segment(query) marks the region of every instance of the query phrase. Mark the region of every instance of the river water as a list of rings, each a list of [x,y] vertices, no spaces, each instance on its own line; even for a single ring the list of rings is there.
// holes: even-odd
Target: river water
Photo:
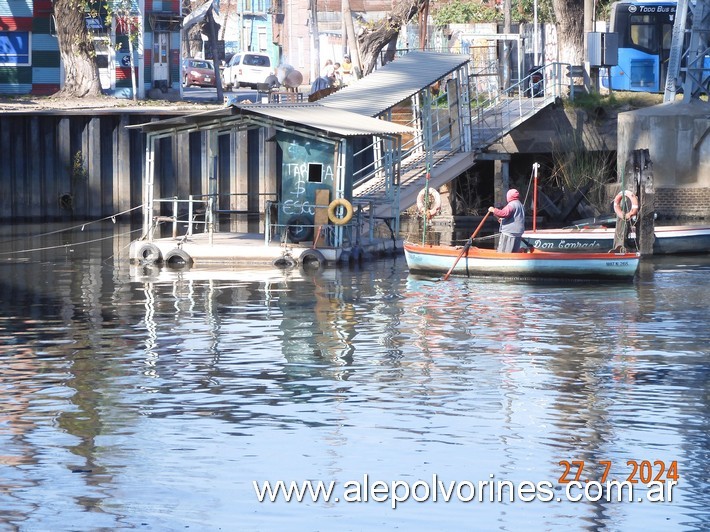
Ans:
[[[403,256],[317,274],[258,270],[172,273],[128,267],[129,226],[107,224],[48,234],[47,226],[5,226],[0,237],[0,530],[366,530],[399,528],[409,530],[635,530],[707,530],[710,526],[710,331],[710,256],[645,259],[636,282],[627,284],[541,284],[453,278],[446,282],[409,276]],[[565,495],[583,460],[580,488],[569,492],[577,498],[609,469],[607,480],[659,478],[670,501],[648,502],[652,487],[639,483],[631,501],[596,499],[594,490],[576,502]],[[258,502],[257,489],[280,480],[334,483],[332,500]],[[544,487],[529,503],[525,491],[491,501],[484,482]]]

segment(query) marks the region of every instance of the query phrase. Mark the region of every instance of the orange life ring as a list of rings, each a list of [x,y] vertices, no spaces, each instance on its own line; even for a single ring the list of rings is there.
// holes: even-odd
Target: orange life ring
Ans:
[[[430,218],[440,213],[441,209],[441,198],[439,192],[434,188],[430,187],[426,187],[420,191],[417,197],[417,206],[418,210],[421,214],[425,214]],[[430,199],[428,207],[425,204],[425,198],[427,194],[427,189],[429,194]]]
[[[341,198],[340,199],[336,199],[331,202],[328,207],[328,217],[331,222],[336,225],[343,225],[348,223],[351,219],[353,215],[353,206],[347,199]],[[336,209],[340,206],[344,207],[345,211],[342,217],[338,216]]]
[[[628,220],[637,214],[639,206],[638,200],[634,193],[628,190],[626,190],[617,194],[614,200],[614,210],[619,219],[624,219]],[[624,213],[621,206],[621,201],[624,196],[631,201],[631,207],[628,212]]]

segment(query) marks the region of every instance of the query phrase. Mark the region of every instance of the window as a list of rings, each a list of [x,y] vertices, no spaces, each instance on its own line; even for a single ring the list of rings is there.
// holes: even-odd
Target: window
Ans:
[[[653,21],[647,16],[631,16],[630,33],[630,37],[632,44],[640,48],[654,52],[657,51],[659,43],[655,25],[653,25]]]
[[[93,39],[95,52],[96,52],[96,64],[99,69],[104,69],[108,68],[109,64],[109,48],[108,43],[106,38],[100,37]]]
[[[26,31],[0,31],[0,65],[30,65],[30,32]]]
[[[318,163],[309,163],[308,170],[308,182],[313,183],[321,183],[322,181],[323,169],[323,165]]]
[[[249,66],[266,67],[270,67],[270,62],[268,56],[262,56],[250,54],[246,54],[243,61],[243,65]]]

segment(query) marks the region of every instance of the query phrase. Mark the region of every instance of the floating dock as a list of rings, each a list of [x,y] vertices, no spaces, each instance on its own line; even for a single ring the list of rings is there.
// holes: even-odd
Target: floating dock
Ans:
[[[132,241],[130,248],[131,263],[140,264],[161,264],[173,270],[192,267],[231,266],[274,266],[284,268],[299,266],[321,268],[373,257],[397,254],[402,252],[403,246],[402,240],[390,238],[377,238],[355,245],[344,245],[336,248],[307,246],[286,242],[272,241],[266,244],[263,235],[254,233],[231,233],[222,232],[213,234],[203,233],[178,237],[158,238],[151,241]]]

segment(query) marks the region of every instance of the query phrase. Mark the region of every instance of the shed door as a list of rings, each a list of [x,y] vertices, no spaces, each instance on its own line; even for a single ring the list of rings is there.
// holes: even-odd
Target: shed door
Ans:
[[[168,33],[156,33],[153,54],[153,78],[154,82],[168,81],[169,77],[169,44]]]

